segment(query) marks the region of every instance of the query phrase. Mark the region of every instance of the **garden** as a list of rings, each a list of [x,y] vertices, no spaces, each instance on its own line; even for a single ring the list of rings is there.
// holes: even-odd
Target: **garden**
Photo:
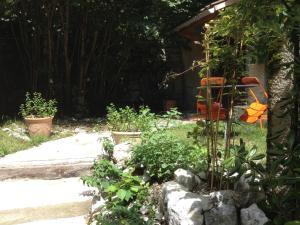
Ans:
[[[162,112],[156,101],[162,97],[156,86],[168,86],[168,82],[185,74],[171,72],[167,52],[179,42],[186,46],[186,40],[179,40],[169,31],[175,23],[191,17],[199,5],[193,1],[157,1],[143,6],[130,1],[123,5],[118,3],[97,1],[86,2],[72,1],[33,4],[29,1],[21,4],[10,0],[0,4],[2,16],[0,29],[6,30],[9,25],[14,33],[22,65],[26,67],[29,93],[15,98],[13,118],[0,113],[0,159],[47,142],[72,136],[80,132],[101,134],[98,155],[88,173],[81,176],[81,182],[94,189],[92,205],[86,218],[86,224],[99,225],[290,225],[300,224],[300,97],[300,2],[295,0],[241,0],[219,11],[215,18],[203,24],[200,43],[205,57],[195,61],[189,70],[197,69],[200,80],[198,94],[194,96],[196,113],[191,117],[175,106]],[[263,63],[265,67],[266,88],[263,92],[264,102],[259,100],[253,92],[253,88],[262,85],[246,83],[254,78],[246,69],[249,63]],[[41,9],[47,20],[38,23],[37,9]],[[36,23],[30,37],[25,36],[32,23]],[[74,21],[70,20],[70,14],[79,16]],[[103,31],[101,46],[98,31]],[[0,108],[7,101],[0,98]],[[241,102],[247,105],[240,112]],[[96,110],[103,112],[101,118]],[[30,53],[31,46],[37,47]],[[79,31],[74,32],[78,23]],[[200,5],[212,2],[204,1]],[[144,13],[150,16],[140,17]],[[30,14],[33,20],[26,18]]]
[[[222,11],[218,18],[205,25],[203,44],[206,56],[205,60],[194,63],[201,66],[200,76],[209,80],[214,71],[222,69],[224,77],[230,85],[228,113],[224,124],[221,120],[222,109],[214,104],[209,91],[210,85],[208,81],[207,96],[197,96],[198,101],[205,102],[208,115],[186,134],[193,139],[187,142],[178,135],[181,131],[174,127],[167,129],[157,120],[141,135],[141,142],[133,146],[132,153],[128,160],[118,166],[118,160],[114,158],[115,148],[108,140],[104,141],[109,157],[95,164],[93,176],[82,178],[87,184],[97,187],[107,204],[90,216],[99,224],[250,224],[299,224],[299,126],[299,15],[299,4],[294,1],[267,1],[263,3],[258,1],[240,1],[237,5]],[[266,146],[260,141],[264,131],[252,130],[243,136],[238,135],[237,127],[242,126],[235,119],[234,103],[239,94],[237,81],[244,77],[245,64],[250,61],[265,61],[269,70],[268,83],[268,118]],[[122,116],[117,113],[112,118],[108,112],[108,124],[113,123],[114,117],[123,122]],[[172,113],[162,117],[171,119]],[[262,112],[256,116],[258,120]],[[211,112],[217,108],[216,113]],[[120,114],[125,109],[120,109]],[[181,129],[187,129],[184,125]]]

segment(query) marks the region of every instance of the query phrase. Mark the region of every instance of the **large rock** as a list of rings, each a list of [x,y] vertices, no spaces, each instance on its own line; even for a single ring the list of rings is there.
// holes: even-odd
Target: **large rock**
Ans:
[[[205,220],[205,224],[208,225],[214,225],[218,224],[227,225],[236,225],[238,224],[237,211],[235,207],[234,200],[233,201],[234,192],[232,191],[218,191],[216,192],[212,192],[210,195],[211,200],[214,206],[210,209],[204,213]]]
[[[247,178],[245,174],[240,177],[240,178],[235,184],[234,188],[235,192],[235,199],[236,207],[241,208],[245,208],[255,203],[257,203],[265,199],[265,195],[264,192],[261,187],[257,186],[254,186],[250,185],[251,178]]]
[[[203,211],[207,211],[211,206],[208,196],[201,196],[197,194],[189,192],[187,188],[175,182],[171,181],[164,184],[162,190],[162,196],[160,204],[160,209],[169,225],[203,225],[204,220],[203,217]]]
[[[261,209],[260,210],[256,204],[252,204],[249,208],[242,209],[241,212],[241,225],[263,225],[269,221],[269,220]]]
[[[223,190],[219,191],[211,192],[210,195],[209,195],[212,201],[215,206],[218,206],[222,204],[234,204],[234,191],[228,190]]]
[[[114,146],[113,154],[113,158],[115,159],[117,164],[121,166],[125,166],[127,160],[128,161],[130,159],[132,151],[132,145],[129,143],[125,142]]]
[[[177,169],[174,174],[175,176],[175,181],[180,184],[187,188],[187,189],[191,191],[201,183],[201,182],[200,178],[196,176],[196,175],[191,172],[187,170],[181,169]]]

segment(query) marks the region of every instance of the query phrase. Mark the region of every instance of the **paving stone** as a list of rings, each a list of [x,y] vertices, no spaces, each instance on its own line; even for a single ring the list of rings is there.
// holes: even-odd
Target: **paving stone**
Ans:
[[[33,178],[54,179],[81,176],[89,171],[94,162],[99,156],[103,154],[103,149],[99,140],[101,135],[97,133],[80,133],[71,137],[69,137],[44,143],[39,146],[12,154],[6,156],[0,159],[0,180],[15,178]]]
[[[79,178],[65,178],[67,179],[51,180],[29,180],[31,179],[23,180],[8,180],[0,182],[0,197],[1,201],[0,208],[0,225],[11,225],[28,222],[39,220],[55,219],[58,218],[83,216],[87,214],[90,207],[95,189],[85,186]]]

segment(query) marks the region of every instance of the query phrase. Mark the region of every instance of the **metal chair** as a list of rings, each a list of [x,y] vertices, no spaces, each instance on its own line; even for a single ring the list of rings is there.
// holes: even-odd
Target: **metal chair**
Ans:
[[[257,96],[256,96],[254,91],[250,86],[249,91],[249,95],[254,98],[254,102],[250,103],[249,107],[245,109],[245,112],[240,116],[240,120],[244,121],[248,123],[253,124],[259,121],[261,129],[263,128],[263,121],[268,119],[267,114],[267,108],[268,108],[267,104],[261,102]],[[260,82],[257,77],[250,76],[248,77],[243,77],[241,80],[242,84],[247,85],[257,85],[262,93],[266,101],[268,99],[268,95],[264,88]]]
[[[225,78],[221,77],[212,77],[208,78],[205,78],[201,79],[200,84],[201,85],[199,90],[197,102],[197,112],[200,116],[201,117],[207,120],[213,120],[211,121],[222,120],[226,120],[227,116],[227,111],[222,105],[221,98],[223,90],[222,89],[226,81]],[[208,107],[208,101],[211,101],[211,109],[209,112]],[[213,89],[215,93],[211,94]],[[206,91],[208,87],[209,91]]]

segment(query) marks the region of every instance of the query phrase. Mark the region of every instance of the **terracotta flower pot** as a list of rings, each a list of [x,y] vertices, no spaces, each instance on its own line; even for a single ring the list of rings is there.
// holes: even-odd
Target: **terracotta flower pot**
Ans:
[[[168,111],[172,108],[174,108],[178,105],[177,104],[176,100],[172,100],[171,99],[167,100],[164,100],[163,103],[163,107],[164,111]]]
[[[137,141],[139,138],[140,140],[141,132],[122,132],[112,131],[112,136],[115,143],[116,144],[117,144],[121,143],[122,139],[135,139]]]
[[[30,136],[50,136],[52,125],[52,123],[53,117],[46,117],[44,118],[25,118],[25,123],[28,129]]]

